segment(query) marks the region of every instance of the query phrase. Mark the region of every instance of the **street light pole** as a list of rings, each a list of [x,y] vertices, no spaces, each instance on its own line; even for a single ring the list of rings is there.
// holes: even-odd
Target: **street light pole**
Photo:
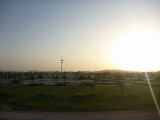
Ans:
[[[62,72],[62,65],[64,60],[63,60],[61,56],[61,74]]]

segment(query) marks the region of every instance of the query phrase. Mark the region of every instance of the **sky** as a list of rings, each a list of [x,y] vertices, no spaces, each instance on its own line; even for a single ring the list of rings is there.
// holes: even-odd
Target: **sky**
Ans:
[[[0,70],[12,71],[15,70],[25,71],[32,70],[48,71],[52,70],[55,71],[60,71],[60,65],[61,55],[64,60],[63,67],[63,71],[94,71],[110,69],[124,69],[117,61],[121,58],[113,57],[113,49],[116,42],[120,40],[120,38],[130,31],[137,29],[142,29],[151,31],[157,35],[160,34],[160,0],[0,0]],[[125,45],[121,45],[117,50],[118,52],[114,55],[121,54],[119,49],[124,48],[128,43]],[[135,44],[140,44],[137,40]],[[126,63],[128,61],[122,60]]]

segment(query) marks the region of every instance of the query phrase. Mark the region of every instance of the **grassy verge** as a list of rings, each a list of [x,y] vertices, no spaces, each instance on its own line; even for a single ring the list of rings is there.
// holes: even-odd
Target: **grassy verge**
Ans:
[[[43,110],[52,111],[59,110],[80,111],[82,110],[89,111],[95,110],[93,111],[102,110],[115,110],[136,109],[151,108],[155,108],[155,106],[148,86],[144,85],[140,85],[136,84],[137,85],[133,85],[125,86],[124,90],[124,94],[122,97],[119,86],[114,85],[116,86],[102,85],[96,85],[94,88],[94,93],[95,94],[91,95],[91,88],[88,86],[53,86],[45,85],[41,86],[27,85],[5,85],[7,86],[0,85],[0,105],[6,105],[12,108],[12,109],[21,110]],[[160,101],[160,87],[153,86],[153,90],[154,90],[157,101]]]

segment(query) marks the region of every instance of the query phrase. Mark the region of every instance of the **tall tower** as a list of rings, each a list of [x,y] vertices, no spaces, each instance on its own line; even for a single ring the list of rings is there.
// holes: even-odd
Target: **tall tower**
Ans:
[[[61,74],[62,72],[62,65],[64,60],[62,59],[62,55],[61,58]]]

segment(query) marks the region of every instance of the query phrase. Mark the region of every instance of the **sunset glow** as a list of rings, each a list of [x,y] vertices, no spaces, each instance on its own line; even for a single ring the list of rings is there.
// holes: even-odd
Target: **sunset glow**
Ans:
[[[138,29],[139,30],[136,30],[130,31],[123,35],[118,39],[115,42],[112,49],[113,60],[123,69],[129,70],[148,71],[152,71],[157,70],[160,66],[160,57],[158,57],[158,55],[160,50],[159,43],[160,39],[155,33],[151,31]]]
[[[151,70],[160,70],[160,57],[158,56],[160,49],[159,45],[160,37],[159,38],[160,32],[160,1],[156,0],[88,0],[83,1],[79,0],[45,0],[47,1],[39,0],[14,0],[10,1],[2,0],[0,3],[0,15],[2,16],[0,22],[0,71],[27,71],[31,70],[50,71],[61,71],[61,55],[65,60],[63,67],[63,71],[87,71],[108,70],[113,69],[146,71]]]

